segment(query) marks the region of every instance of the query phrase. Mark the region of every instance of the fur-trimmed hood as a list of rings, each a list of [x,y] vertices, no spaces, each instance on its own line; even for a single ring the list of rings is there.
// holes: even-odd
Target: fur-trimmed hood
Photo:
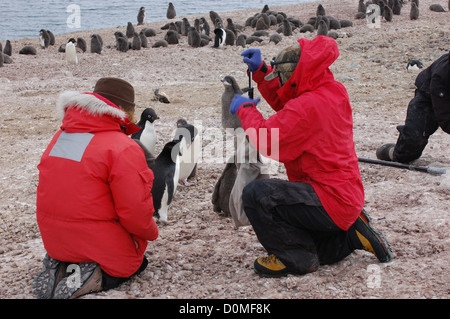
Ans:
[[[127,116],[125,112],[108,100],[95,93],[83,93],[72,91],[66,91],[61,94],[58,99],[56,105],[57,112],[61,119],[63,118],[67,109],[73,107],[78,108],[94,115],[109,115],[124,120]]]
[[[105,118],[103,122],[116,123],[113,127],[120,127],[125,134],[130,135],[140,130],[141,129],[130,121],[127,115],[124,111],[107,99],[95,93],[82,93],[74,91],[66,91],[60,95],[56,103],[56,110],[58,115],[63,121],[63,128],[72,127],[73,122],[76,122],[78,126],[81,122],[85,128],[91,125],[96,126],[97,130],[107,123],[101,123],[100,118]],[[69,120],[66,115],[69,110],[79,111],[75,113],[81,113],[86,112],[91,115],[94,120],[89,123],[86,122],[88,118],[84,117],[77,122],[78,118],[74,120],[73,115]]]

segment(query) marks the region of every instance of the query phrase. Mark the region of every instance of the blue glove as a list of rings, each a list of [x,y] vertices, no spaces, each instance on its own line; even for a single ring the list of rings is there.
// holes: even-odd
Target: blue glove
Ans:
[[[243,56],[243,62],[247,64],[248,64],[249,69],[252,73],[258,70],[262,63],[261,52],[259,49],[250,48],[241,53],[241,56]]]
[[[238,110],[241,106],[246,107],[256,107],[256,106],[260,101],[260,97],[255,100],[245,97],[239,94],[236,94],[233,99],[230,106],[230,113],[232,114],[236,114]]]

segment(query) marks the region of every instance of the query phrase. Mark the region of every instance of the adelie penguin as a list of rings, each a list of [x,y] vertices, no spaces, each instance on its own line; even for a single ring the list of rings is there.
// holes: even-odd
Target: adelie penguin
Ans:
[[[179,163],[180,167],[179,178],[179,182],[187,186],[192,186],[187,180],[195,175],[198,161],[199,157],[201,153],[200,137],[198,133],[198,129],[193,125],[188,123],[185,120],[181,119],[177,123],[177,128],[175,133],[174,140],[179,142]]]
[[[142,128],[142,129],[136,133],[132,134],[132,138],[140,141],[150,153],[154,155],[155,153],[156,140],[157,138],[154,123],[159,118],[153,108],[146,108],[141,114],[140,120],[136,125]]]
[[[220,48],[224,46],[226,41],[227,34],[225,29],[223,28],[216,28],[214,31],[215,35],[214,48]]]
[[[408,63],[406,69],[409,71],[415,71],[419,70],[423,68],[423,63],[421,61],[414,59],[410,59]]]
[[[168,222],[168,209],[173,200],[177,187],[179,176],[179,141],[171,141],[166,143],[161,152],[157,157],[153,168],[154,176],[153,186],[151,191],[153,199],[153,205],[155,210],[154,214],[154,218],[164,223]]]
[[[78,64],[78,59],[75,45],[76,41],[74,38],[70,38],[67,44],[66,45],[65,50],[66,58],[66,62],[69,64]]]

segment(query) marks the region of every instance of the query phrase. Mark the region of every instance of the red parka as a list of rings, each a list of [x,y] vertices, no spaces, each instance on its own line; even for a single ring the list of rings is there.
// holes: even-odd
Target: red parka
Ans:
[[[267,81],[263,78],[273,70],[267,65],[268,72],[264,73],[262,68],[253,73],[253,78],[258,85],[258,89],[264,98],[276,112],[266,120],[255,107],[240,107],[237,113],[245,130],[251,128],[256,129],[256,135],[250,137],[253,143],[263,155],[269,155],[285,165],[289,180],[310,183],[315,190],[323,206],[338,227],[345,231],[352,225],[363,208],[364,200],[364,192],[353,139],[353,127],[352,110],[347,92],[344,86],[335,80],[329,66],[340,56],[335,39],[324,36],[318,36],[312,40],[299,39],[301,50],[300,60],[291,78],[280,89],[279,78]],[[270,140],[274,134],[272,129],[279,129],[279,140],[277,145]],[[261,142],[260,132],[267,131],[267,142]],[[272,144],[278,146],[278,154],[271,149]]]
[[[74,263],[89,262],[97,262],[106,273],[115,277],[128,277],[135,273],[142,263],[148,240],[156,240],[159,231],[153,218],[154,211],[151,190],[154,176],[152,171],[148,168],[143,151],[128,135],[136,131],[136,126],[130,122],[124,112],[108,100],[98,95],[89,93],[65,92],[60,97],[57,103],[57,109],[63,116],[63,123],[45,151],[38,166],[39,172],[39,182],[37,190],[37,220],[45,248],[49,256],[57,260]]]

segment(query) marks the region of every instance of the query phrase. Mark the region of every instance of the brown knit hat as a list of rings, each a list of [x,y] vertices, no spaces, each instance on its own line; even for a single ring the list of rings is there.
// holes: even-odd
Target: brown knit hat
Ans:
[[[98,94],[107,99],[116,105],[121,107],[124,111],[129,112],[134,112],[135,108],[135,104],[134,101],[135,95],[133,86],[129,83],[123,80],[118,78],[106,77],[98,80],[95,86],[93,93]]]

